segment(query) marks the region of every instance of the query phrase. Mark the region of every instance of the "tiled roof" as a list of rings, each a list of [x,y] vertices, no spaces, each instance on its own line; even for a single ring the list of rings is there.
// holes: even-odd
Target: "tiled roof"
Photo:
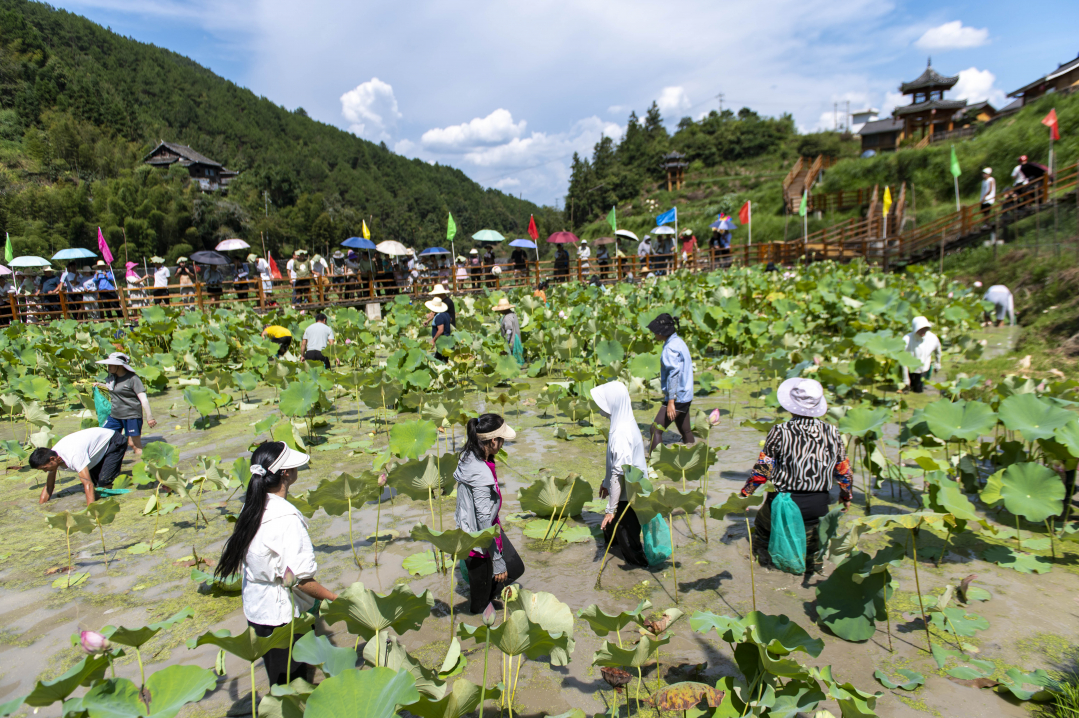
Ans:
[[[863,136],[903,130],[904,125],[903,121],[892,118],[887,118],[868,122],[859,130],[858,134]]]
[[[895,109],[895,114],[901,116],[931,110],[958,110],[965,107],[967,103],[965,100],[944,100],[934,99],[925,102],[899,107]]]
[[[934,70],[931,65],[928,65],[925,71],[918,78],[911,82],[901,84],[900,91],[904,94],[909,94],[918,90],[933,87],[941,87],[950,88],[958,82],[958,76],[950,77],[946,77],[941,75]]]
[[[158,150],[164,147],[188,161],[186,164],[193,163],[203,164],[215,167],[221,167],[222,165],[201,154],[187,146],[168,142],[162,141],[144,158],[144,162],[149,160]],[[150,161],[153,165],[157,162]]]

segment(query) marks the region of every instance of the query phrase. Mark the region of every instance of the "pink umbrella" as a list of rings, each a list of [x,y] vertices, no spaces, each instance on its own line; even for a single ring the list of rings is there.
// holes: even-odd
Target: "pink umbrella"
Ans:
[[[566,231],[560,231],[562,232],[557,232],[549,236],[547,241],[550,243],[575,243],[579,242],[578,237],[571,233]]]

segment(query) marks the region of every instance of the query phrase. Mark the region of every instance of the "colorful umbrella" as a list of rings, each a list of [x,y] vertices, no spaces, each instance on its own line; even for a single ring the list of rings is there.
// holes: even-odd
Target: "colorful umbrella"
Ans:
[[[441,247],[431,247],[420,252],[420,256],[427,255],[435,255],[450,254],[450,251],[445,249]]]
[[[727,231],[733,230],[738,228],[738,225],[729,217],[725,217],[725,218],[718,220],[710,225],[710,228]]]
[[[68,260],[90,258],[96,258],[98,255],[89,250],[81,248],[69,248],[58,251],[52,258],[54,261],[59,260]]]
[[[341,243],[341,245],[349,248],[367,250],[373,250],[377,249],[375,243],[369,239],[358,237],[350,237]]]
[[[215,249],[220,252],[227,251],[241,250],[250,248],[250,245],[242,239],[233,238],[224,240],[217,245]]]
[[[557,232],[549,236],[547,240],[550,243],[575,243],[579,242],[578,237],[571,233],[566,231],[560,231],[562,232]]]
[[[517,247],[531,249],[536,249],[537,245],[532,241],[528,239],[518,238],[520,239],[515,239],[510,242],[509,246],[517,248]]]
[[[493,243],[501,242],[506,238],[496,231],[488,229],[483,229],[472,235],[472,238],[477,241],[488,242],[495,242]]]
[[[12,271],[6,267],[2,265],[0,265],[0,275],[5,275],[12,274]]]

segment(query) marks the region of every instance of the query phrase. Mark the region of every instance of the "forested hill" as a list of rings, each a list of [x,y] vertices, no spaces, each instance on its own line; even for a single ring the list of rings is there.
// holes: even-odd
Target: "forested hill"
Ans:
[[[176,53],[121,37],[82,17],[24,0],[0,0],[0,231],[10,231],[16,252],[48,256],[66,246],[96,247],[96,226],[104,228],[115,255],[126,231],[131,256],[175,255],[213,246],[222,238],[240,236],[255,245],[264,231],[273,250],[282,251],[301,245],[321,249],[360,232],[360,220],[366,219],[376,239],[396,239],[423,247],[444,242],[447,211],[452,211],[462,236],[486,227],[521,237],[533,212],[541,232],[561,229],[557,213],[494,190],[485,190],[456,169],[403,158],[388,149],[307,117],[301,108],[292,112],[228,81]],[[167,171],[142,165],[142,159],[161,139],[187,145],[240,174],[225,193],[201,194],[179,166]],[[269,197],[269,217],[265,216],[264,191]]]

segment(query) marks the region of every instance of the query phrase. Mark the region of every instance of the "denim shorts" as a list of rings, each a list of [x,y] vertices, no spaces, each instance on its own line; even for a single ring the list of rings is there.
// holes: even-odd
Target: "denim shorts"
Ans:
[[[111,429],[118,432],[122,435],[130,437],[136,437],[141,436],[143,422],[143,418],[119,419],[110,416],[103,428]]]

